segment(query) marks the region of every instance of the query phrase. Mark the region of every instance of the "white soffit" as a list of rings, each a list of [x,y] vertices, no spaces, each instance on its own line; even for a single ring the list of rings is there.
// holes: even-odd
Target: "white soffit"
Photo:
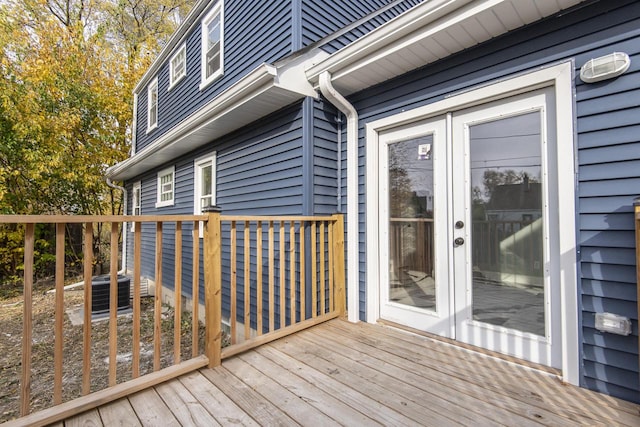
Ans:
[[[344,94],[350,94],[436,61],[510,31],[536,21],[582,2],[583,0],[427,0],[343,48],[308,69],[306,73],[310,82],[317,87],[320,74],[324,71],[331,72],[333,85]]]
[[[315,92],[306,80],[299,62],[309,58],[302,58],[278,68],[268,64],[262,64],[238,82],[223,92],[202,108],[128,159],[107,169],[105,176],[113,180],[122,181],[133,178],[154,168],[172,161],[181,156],[272,113],[306,96],[316,96]],[[285,82],[282,78],[283,74],[288,77]]]

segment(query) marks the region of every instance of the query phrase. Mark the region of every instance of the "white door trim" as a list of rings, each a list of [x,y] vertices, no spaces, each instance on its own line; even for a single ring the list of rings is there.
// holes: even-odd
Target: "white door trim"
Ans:
[[[560,264],[562,356],[562,374],[564,381],[577,385],[579,381],[579,342],[576,239],[575,168],[573,62],[569,61],[503,80],[451,96],[441,101],[368,123],[366,128],[366,248],[367,273],[366,278],[366,295],[367,321],[374,324],[379,318],[379,276],[376,271],[379,259],[378,208],[379,199],[377,190],[379,163],[378,153],[379,141],[378,135],[383,130],[436,116],[543,87],[553,87],[555,92],[557,154],[558,192],[564,196],[559,199],[558,211]]]

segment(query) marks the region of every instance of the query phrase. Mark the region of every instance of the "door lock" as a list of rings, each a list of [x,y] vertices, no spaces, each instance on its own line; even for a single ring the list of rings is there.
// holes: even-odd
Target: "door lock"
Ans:
[[[454,240],[455,247],[456,246],[460,246],[464,244],[464,239],[461,237],[459,237]]]
[[[455,228],[458,229],[462,229],[464,226],[464,222],[462,221],[457,221],[455,224]]]

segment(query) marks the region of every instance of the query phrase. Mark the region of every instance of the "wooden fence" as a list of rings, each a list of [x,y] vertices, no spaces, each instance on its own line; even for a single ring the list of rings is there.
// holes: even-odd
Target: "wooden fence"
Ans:
[[[329,319],[344,315],[345,305],[344,227],[342,216],[312,217],[257,217],[223,216],[218,213],[196,216],[0,216],[0,223],[24,224],[25,230],[24,261],[24,300],[20,390],[20,418],[14,421],[14,425],[46,425],[202,367],[219,365],[222,359]],[[108,389],[91,391],[92,286],[84,286],[82,362],[82,397],[63,403],[65,256],[65,224],[84,224],[84,284],[92,283],[93,261],[93,230],[96,223],[110,223],[110,280]],[[30,415],[34,265],[34,226],[41,223],[56,224],[55,318],[53,327],[55,336],[53,364],[54,376],[53,407]],[[132,369],[130,381],[119,383],[116,376],[118,330],[117,326],[119,237],[127,222],[135,223],[133,235]],[[142,223],[154,223],[155,255],[155,278],[153,337],[153,373],[140,375],[140,326],[142,237],[149,227],[143,230]],[[163,275],[163,237],[172,228],[175,241],[173,249],[174,330],[172,366],[161,369],[161,330]],[[181,361],[182,275],[185,264],[192,268],[192,351],[190,360]],[[199,302],[204,299],[205,347],[202,356],[198,343]],[[193,233],[192,248],[183,248],[183,228]],[[223,349],[223,318],[228,325],[230,345]],[[204,298],[199,295],[201,267],[204,279]],[[185,263],[182,256],[190,250],[192,263]],[[199,231],[202,221],[205,236],[200,240]],[[204,263],[200,267],[201,245]]]

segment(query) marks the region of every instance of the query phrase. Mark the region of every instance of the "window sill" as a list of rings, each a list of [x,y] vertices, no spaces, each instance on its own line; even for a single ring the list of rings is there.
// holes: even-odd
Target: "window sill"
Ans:
[[[158,128],[158,126],[156,123],[154,126],[150,127],[147,128],[146,133],[146,134],[150,134],[153,131]]]
[[[172,200],[170,201],[156,202],[155,207],[158,208],[172,206],[174,206],[174,201]]]
[[[205,80],[203,74],[201,77],[202,81],[200,85],[199,86],[199,90],[202,91],[212,84],[213,83],[221,78],[224,74],[222,70],[215,73],[207,79]]]

